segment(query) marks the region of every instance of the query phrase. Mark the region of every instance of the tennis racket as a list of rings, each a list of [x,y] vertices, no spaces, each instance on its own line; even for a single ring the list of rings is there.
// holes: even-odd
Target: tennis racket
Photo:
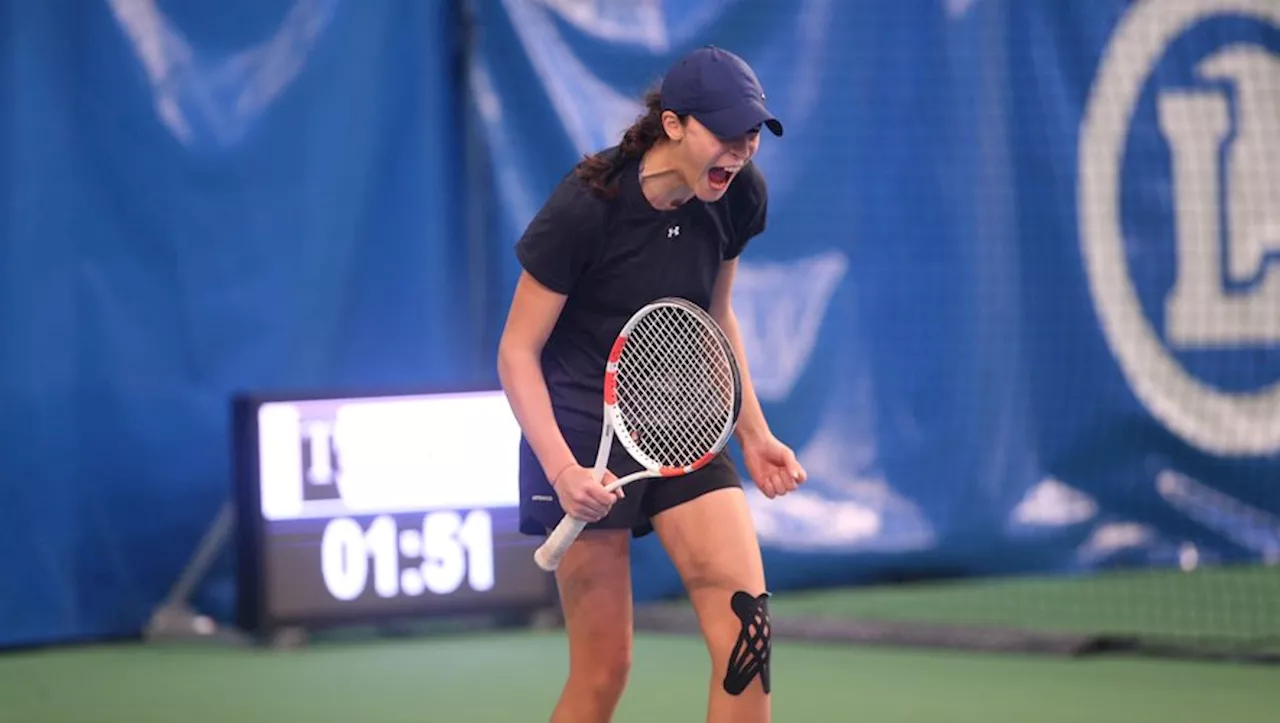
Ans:
[[[619,479],[605,488],[609,493],[640,479],[682,476],[704,467],[724,448],[732,434],[740,411],[741,381],[739,366],[731,345],[713,318],[698,306],[682,298],[666,297],[645,305],[630,318],[615,340],[605,368],[602,436],[593,470],[596,481],[602,481],[615,437],[643,469]],[[554,570],[587,523],[566,514],[534,555],[536,563],[545,571]]]

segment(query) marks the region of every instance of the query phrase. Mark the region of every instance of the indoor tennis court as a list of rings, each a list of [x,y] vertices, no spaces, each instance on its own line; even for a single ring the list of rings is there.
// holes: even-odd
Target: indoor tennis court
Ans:
[[[591,594],[600,640],[634,603],[634,647],[617,723],[724,723],[1280,723],[1280,0],[0,0],[0,723],[546,723],[566,687],[580,723],[602,723],[620,685],[620,655],[586,641],[570,676],[564,599]],[[596,516],[619,533],[581,546],[576,525]],[[558,588],[554,565],[575,549],[590,557]],[[615,499],[605,472],[637,486]]]

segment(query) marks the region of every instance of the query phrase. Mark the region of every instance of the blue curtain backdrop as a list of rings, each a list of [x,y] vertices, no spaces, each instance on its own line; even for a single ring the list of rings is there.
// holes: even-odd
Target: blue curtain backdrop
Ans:
[[[464,309],[468,262],[454,187],[460,174],[457,42],[453,4],[407,0],[247,0],[214,4],[142,0],[11,0],[0,4],[0,88],[3,200],[0,254],[0,569],[7,571],[0,600],[0,645],[134,633],[176,578],[229,492],[228,397],[239,389],[398,388],[466,378],[490,367]],[[230,555],[224,555],[196,602],[224,614],[232,601]]]
[[[802,492],[774,501],[751,497],[774,589],[862,580],[883,573],[1082,572],[1124,564],[1280,560],[1280,186],[1265,160],[1280,146],[1280,121],[1266,110],[1280,95],[1280,11],[1271,0],[1179,0],[1175,2],[732,0],[236,0],[208,6],[169,0],[0,0],[0,570],[0,646],[135,633],[182,568],[228,492],[227,396],[240,388],[381,388],[492,379],[493,352],[517,269],[511,246],[561,174],[582,154],[613,143],[638,110],[636,99],[680,53],[709,42],[736,50],[756,67],[788,134],[765,138],[758,160],[772,189],[770,229],[747,250],[735,296],[758,389],[775,431],[798,450],[812,477]],[[675,594],[680,585],[654,538],[635,546],[636,598]],[[225,617],[232,602],[230,556],[224,555],[195,602]]]
[[[708,42],[736,50],[755,67],[788,131],[780,140],[766,134],[758,158],[772,189],[770,228],[745,254],[735,300],[757,384],[776,433],[795,446],[812,477],[804,492],[773,501],[751,497],[773,588],[864,580],[879,573],[1078,572],[1120,564],[1169,565],[1192,554],[1201,562],[1280,559],[1280,294],[1279,184],[1247,157],[1280,148],[1280,120],[1260,109],[1280,98],[1280,10],[1266,1],[1180,0],[1171,3],[938,0],[895,2],[721,0],[572,3],[547,0],[474,0],[477,44],[469,79],[492,162],[492,256],[501,261],[503,292],[519,273],[509,246],[562,173],[582,154],[614,142],[639,109],[636,99],[678,55]],[[1222,152],[1225,203],[1211,192],[1175,199],[1171,153],[1199,147],[1202,115],[1176,149],[1157,103],[1192,91],[1209,110],[1222,103],[1245,153]],[[1247,258],[1229,302],[1193,296],[1178,323],[1228,329],[1222,338],[1197,340],[1177,332],[1166,301],[1180,272],[1196,273],[1188,247],[1239,249]],[[679,582],[655,539],[636,548],[637,597],[645,599],[679,592]],[[1178,204],[1235,219],[1217,235],[1177,234]],[[1177,183],[1201,188],[1219,172],[1213,149]]]

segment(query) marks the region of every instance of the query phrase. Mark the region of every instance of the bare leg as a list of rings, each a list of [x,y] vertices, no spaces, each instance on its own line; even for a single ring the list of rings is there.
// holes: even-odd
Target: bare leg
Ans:
[[[712,662],[707,721],[711,723],[768,723],[771,719],[770,695],[765,686],[768,676],[769,635],[763,566],[755,532],[742,489],[718,489],[654,516],[654,526],[683,581],[695,610]]]
[[[566,554],[556,573],[569,639],[570,665],[569,675],[551,719],[552,723],[609,723],[624,690],[630,669],[632,645],[632,600],[629,558],[629,531],[623,530],[585,530]]]

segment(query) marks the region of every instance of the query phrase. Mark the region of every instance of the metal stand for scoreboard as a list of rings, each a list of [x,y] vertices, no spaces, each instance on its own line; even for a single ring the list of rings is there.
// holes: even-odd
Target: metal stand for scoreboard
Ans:
[[[235,508],[232,500],[227,500],[202,539],[195,553],[163,601],[153,612],[143,632],[143,637],[148,643],[197,641],[241,645],[249,643],[247,637],[234,628],[222,627],[210,617],[197,612],[189,602],[198,584],[202,581],[216,557],[231,537],[235,523]]]

